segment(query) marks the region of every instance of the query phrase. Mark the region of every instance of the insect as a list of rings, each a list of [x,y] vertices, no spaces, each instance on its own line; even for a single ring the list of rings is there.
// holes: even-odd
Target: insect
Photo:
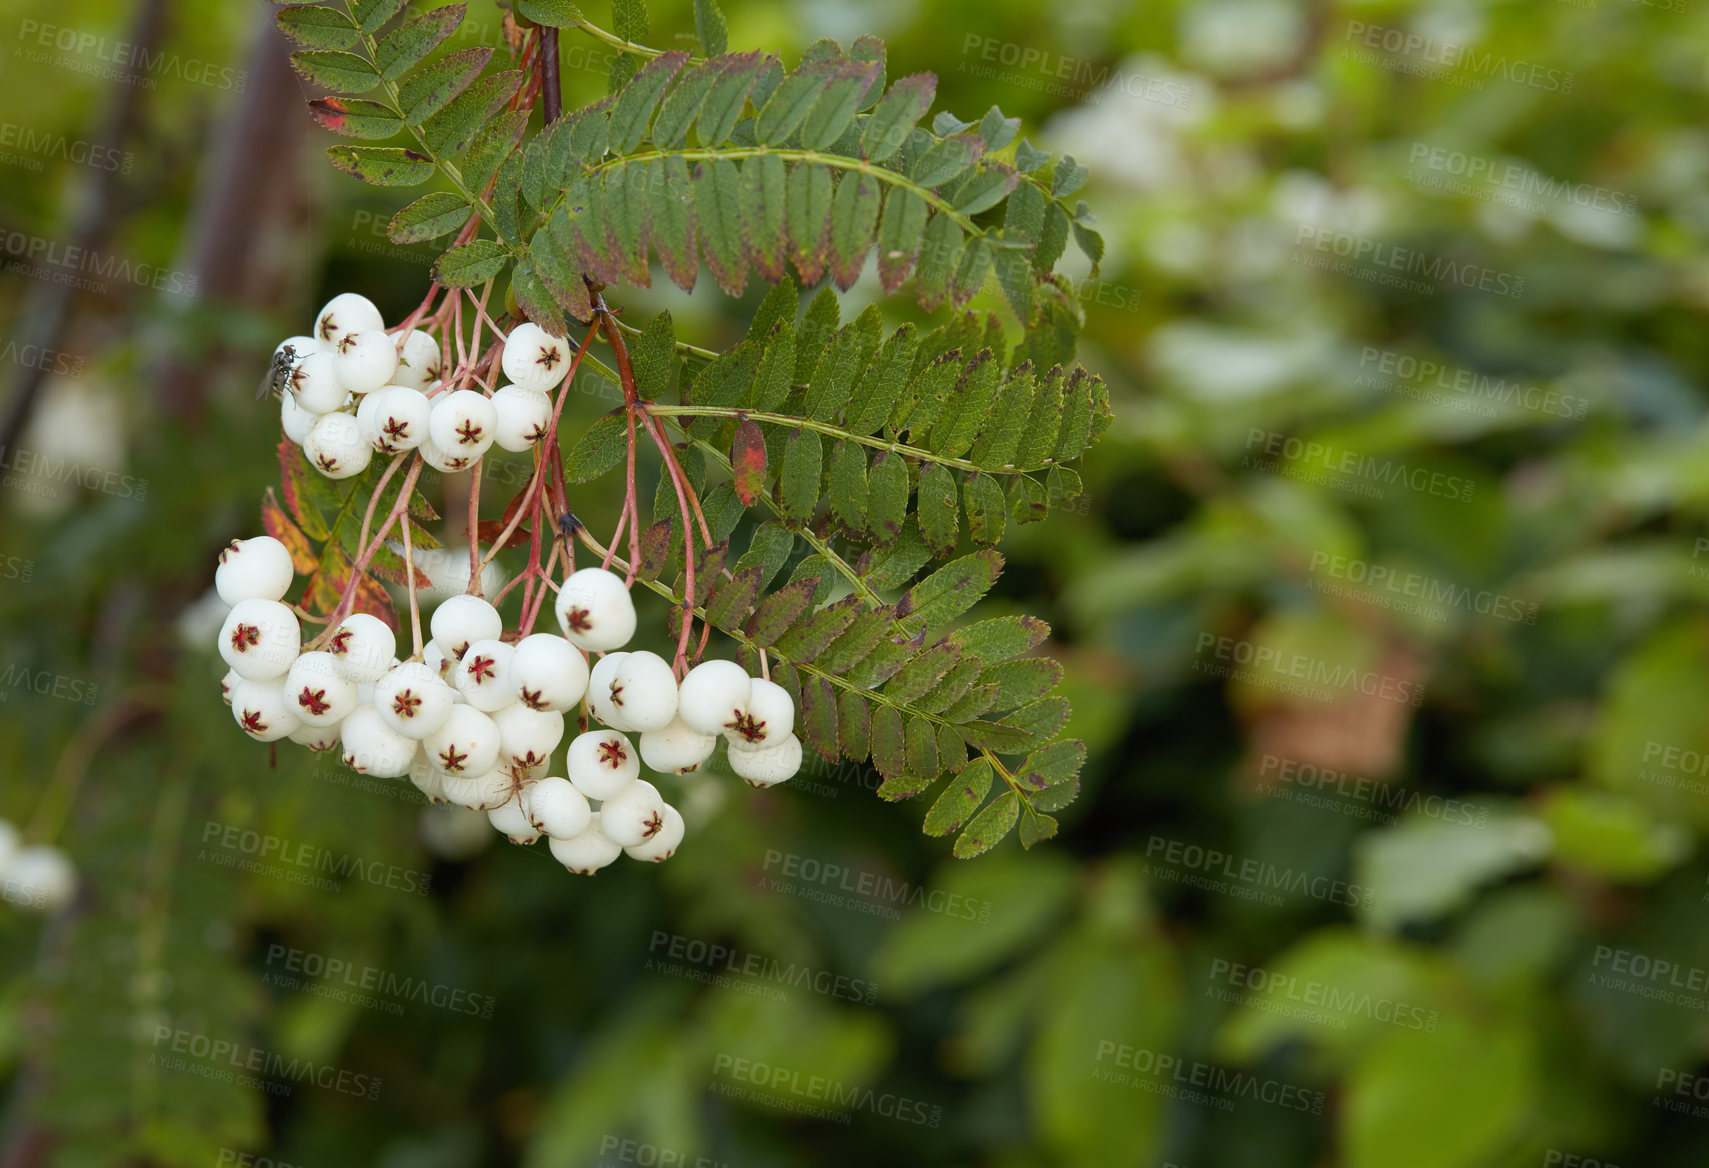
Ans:
[[[288,382],[294,365],[297,359],[297,354],[294,346],[286,344],[274,354],[270,367],[258,386],[255,397],[257,402],[270,394],[276,397],[281,395]]]

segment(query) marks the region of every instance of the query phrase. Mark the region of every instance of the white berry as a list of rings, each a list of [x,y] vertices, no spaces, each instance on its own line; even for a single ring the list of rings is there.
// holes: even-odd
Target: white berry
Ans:
[[[751,691],[751,678],[736,662],[725,660],[708,660],[690,670],[679,687],[679,716],[689,727],[702,734],[716,735],[727,730],[747,705]]]
[[[566,769],[570,781],[588,798],[605,800],[617,795],[639,777],[639,757],[630,740],[623,733],[613,730],[585,732],[573,740],[567,750]]]
[[[35,845],[19,849],[11,858],[3,874],[4,899],[22,907],[54,912],[68,905],[76,891],[76,873],[71,861],[61,850],[50,845]]]
[[[648,781],[637,779],[603,804],[600,811],[602,832],[621,847],[633,847],[652,839],[664,826],[667,805],[658,790]]]
[[[394,454],[419,447],[428,434],[432,403],[420,390],[405,386],[394,385],[384,387],[365,397],[357,413],[363,440],[379,453]]]
[[[571,347],[566,339],[553,336],[531,322],[525,322],[512,330],[506,340],[502,361],[503,371],[509,380],[526,389],[548,391],[564,379],[571,357]]]
[[[297,361],[289,374],[288,390],[302,410],[318,415],[334,411],[344,404],[350,393],[338,378],[337,355],[327,349],[308,354]]]
[[[300,623],[290,608],[276,600],[248,599],[235,604],[222,625],[218,645],[222,658],[242,679],[257,680],[282,677],[295,659],[300,647]]]
[[[545,437],[550,425],[553,407],[550,397],[546,392],[526,389],[518,385],[506,385],[496,391],[490,401],[496,416],[495,442],[502,449],[513,452],[527,451]]]
[[[622,578],[602,568],[584,568],[573,573],[560,589],[555,602],[555,613],[565,636],[583,651],[609,652],[620,648],[630,640],[636,630],[636,616],[632,600]]]
[[[673,855],[681,843],[685,833],[685,823],[679,811],[666,803],[664,807],[663,823],[650,837],[639,844],[626,847],[625,852],[632,859],[648,862],[661,862]]]
[[[564,638],[552,634],[540,633],[525,637],[516,644],[510,667],[510,679],[519,701],[530,709],[560,711],[573,709],[587,691],[590,670],[583,655]]]
[[[591,810],[587,797],[565,778],[553,776],[539,780],[527,791],[527,810],[532,823],[542,831],[555,838],[568,839],[580,834],[590,822]]]
[[[469,644],[453,674],[454,683],[469,705],[482,712],[491,713],[515,702],[516,694],[511,682],[510,669],[515,648],[497,639],[482,639]]]
[[[716,745],[716,736],[698,733],[678,717],[662,728],[643,732],[639,739],[639,751],[643,763],[652,770],[667,773],[686,773],[695,769],[711,755]]]
[[[347,332],[338,342],[335,350],[337,355],[336,372],[341,383],[350,393],[365,394],[391,383],[398,364],[395,342],[382,329]]]
[[[375,683],[392,667],[396,653],[396,638],[391,628],[382,619],[367,613],[356,613],[345,619],[334,632],[328,643],[327,650],[334,660],[336,669],[340,676],[358,683]]]
[[[417,756],[419,742],[396,732],[381,716],[380,711],[373,706],[358,706],[340,725],[343,763],[352,770],[378,777],[400,777],[408,773]]]
[[[497,423],[497,415],[493,404],[482,394],[473,390],[461,389],[432,399],[428,433],[434,446],[449,455],[478,458],[493,444]]]
[[[283,677],[257,680],[243,679],[233,689],[232,714],[240,729],[258,742],[272,742],[286,737],[303,726],[285,695]]]
[[[522,768],[537,768],[545,765],[561,741],[565,732],[565,720],[561,713],[532,710],[518,702],[512,702],[491,715],[499,729],[501,742],[500,759],[510,765]]]
[[[331,750],[340,745],[342,723],[325,726],[315,726],[304,724],[287,736],[289,741],[303,746],[313,753],[321,753]]]
[[[443,473],[457,473],[467,470],[476,460],[476,455],[447,451],[435,444],[430,433],[419,444],[417,451],[426,464]]]
[[[449,660],[458,661],[473,642],[499,639],[503,630],[502,618],[494,606],[482,598],[470,594],[448,598],[435,609],[429,623],[432,639]]]
[[[320,727],[335,726],[354,710],[358,702],[358,685],[339,674],[337,660],[329,652],[316,651],[301,654],[291,666],[285,678],[285,693],[294,715],[306,725]]]
[[[241,678],[235,671],[228,669],[221,681],[221,693],[223,702],[229,707],[231,705],[233,688]]]
[[[484,772],[467,777],[448,773],[442,777],[441,788],[445,796],[452,802],[476,811],[487,811],[503,805],[512,799],[517,781],[507,768],[494,766]]]
[[[766,679],[757,678],[752,680],[749,700],[727,731],[727,736],[734,750],[757,751],[780,744],[794,729],[794,702],[784,688]]]
[[[346,333],[357,331],[384,331],[384,320],[377,307],[367,297],[348,291],[335,296],[325,305],[317,316],[313,335],[327,347],[336,346]]]
[[[564,839],[554,837],[550,839],[549,846],[554,858],[570,871],[579,874],[591,874],[615,861],[622,852],[621,846],[607,838],[602,831],[599,813],[592,813],[587,827],[576,836]]]
[[[304,452],[311,464],[324,476],[337,480],[351,478],[366,469],[374,453],[373,448],[362,440],[359,425],[353,414],[340,411],[323,414],[311,427],[303,445]]]
[[[612,704],[618,708],[629,729],[637,731],[661,730],[675,719],[677,711],[677,682],[670,665],[661,657],[649,651],[629,652],[618,666],[610,687]]]
[[[424,390],[441,376],[443,363],[440,345],[431,335],[419,329],[412,329],[405,339],[393,378],[395,384],[420,390]]]
[[[406,662],[388,671],[375,685],[373,705],[391,731],[413,740],[421,740],[443,727],[456,704],[451,687],[423,662]]]
[[[427,757],[418,752],[409,769],[408,776],[412,784],[416,786],[431,803],[441,803],[447,801],[442,788],[444,776],[431,762]]]
[[[460,777],[481,776],[492,770],[497,762],[501,742],[498,728],[488,715],[467,705],[454,705],[443,727],[423,739],[423,746],[431,761],[449,776]]]
[[[488,811],[488,817],[495,829],[505,834],[513,844],[530,845],[537,841],[541,833],[529,820],[526,813],[526,799],[529,791],[525,788],[517,791],[515,795],[504,803]]]
[[[282,432],[290,441],[299,446],[305,442],[309,430],[320,415],[305,409],[299,404],[294,394],[287,392],[282,395],[280,407]]]
[[[798,738],[791,734],[776,745],[761,750],[749,751],[732,747],[728,752],[729,764],[732,771],[752,786],[762,788],[772,786],[792,778],[799,770],[802,760],[802,747]]]
[[[294,580],[294,569],[289,551],[282,542],[267,534],[246,540],[234,540],[220,553],[215,575],[215,588],[224,604],[232,606],[247,599],[282,600]]]
[[[626,730],[630,728],[621,707],[613,701],[611,689],[615,682],[617,670],[629,654],[621,651],[608,653],[597,661],[591,669],[587,691],[588,706],[593,717],[600,722],[615,729]]]

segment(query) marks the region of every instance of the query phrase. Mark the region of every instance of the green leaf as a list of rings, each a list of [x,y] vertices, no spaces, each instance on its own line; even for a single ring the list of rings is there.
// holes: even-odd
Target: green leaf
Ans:
[[[895,704],[906,706],[914,702],[933,688],[960,660],[960,650],[953,644],[946,642],[934,646],[919,654],[896,672],[884,688],[884,695]]]
[[[965,859],[977,856],[991,849],[1013,830],[1020,813],[1019,797],[1012,791],[1005,791],[995,799],[969,823],[958,837],[952,850],[956,858]]]
[[[354,98],[328,97],[312,99],[307,103],[311,114],[323,128],[345,136],[371,140],[388,138],[403,128],[402,119],[387,107],[377,102]]]
[[[905,769],[905,733],[900,712],[893,707],[886,705],[877,705],[871,709],[871,756],[874,768],[888,779],[902,775]]]
[[[1074,158],[1065,155],[1059,162],[1053,173],[1051,193],[1056,199],[1064,199],[1075,193],[1084,183],[1087,173],[1086,169],[1075,162]]]
[[[511,272],[511,294],[526,317],[553,335],[562,335],[567,327],[553,290],[531,267],[519,263]]]
[[[668,275],[683,290],[692,292],[698,265],[697,230],[693,202],[692,183],[686,162],[679,156],[674,155],[659,161],[649,162],[647,188],[651,229],[650,235]]]
[[[778,652],[792,662],[813,662],[848,628],[861,613],[861,597],[850,595],[808,616],[791,627],[777,644]],[[793,537],[787,532],[781,532],[789,538],[789,544],[793,545]]]
[[[915,716],[907,720],[905,728],[905,765],[910,773],[938,775],[943,769],[938,755],[936,734],[932,724],[927,718]]]
[[[514,152],[528,124],[529,111],[524,108],[500,114],[479,131],[472,142],[461,167],[464,180],[472,189],[483,189]],[[511,186],[495,195],[495,209],[498,204],[496,200],[506,193],[514,199],[515,187]]]
[[[581,12],[568,0],[516,0],[516,11],[537,25],[563,28],[577,25],[581,18]]]
[[[565,475],[568,482],[575,484],[584,483],[603,475],[624,460],[627,450],[625,409],[621,406],[597,419],[583,434],[566,458]]]
[[[746,636],[756,645],[763,647],[772,645],[807,609],[818,583],[814,578],[793,581],[769,595],[758,605],[745,627]]]
[[[833,448],[829,466],[828,493],[831,514],[846,534],[854,538],[861,538],[866,532],[868,488],[866,455],[861,444],[839,439]]]
[[[1026,424],[1019,439],[1013,461],[1014,466],[1025,468],[1041,467],[1054,456],[1064,411],[1064,375],[1061,367],[1054,367],[1042,377],[1035,379],[1034,393]]]
[[[1099,274],[1101,262],[1105,251],[1104,240],[1099,232],[1075,220],[1072,224],[1073,235],[1077,245],[1091,262],[1090,278],[1095,279]]]
[[[591,320],[592,310],[588,292],[578,267],[550,230],[540,230],[535,232],[530,242],[529,253],[534,273],[552,293],[558,304],[579,321],[585,323]]]
[[[715,78],[700,110],[697,126],[697,136],[703,146],[711,147],[720,145],[729,139],[746,106],[748,98],[766,61],[765,55],[757,51],[726,57],[719,61]]]
[[[297,4],[281,8],[274,17],[280,30],[299,44],[312,49],[348,50],[360,42],[360,32],[355,23],[342,12],[328,6],[308,4]]]
[[[893,802],[905,800],[916,796],[932,786],[941,776],[941,772],[926,774],[911,773],[904,771],[884,780],[877,789],[876,793],[880,799]]]
[[[953,278],[951,292],[953,302],[958,308],[964,305],[979,292],[990,269],[993,249],[986,238],[971,238],[967,242]]]
[[[958,489],[953,474],[943,464],[933,463],[922,469],[917,494],[917,507],[921,534],[933,556],[943,557],[953,552],[959,536]]]
[[[851,690],[841,690],[837,696],[839,741],[844,757],[856,762],[865,761],[870,753],[871,739],[871,715],[869,703],[863,695]]]
[[[978,160],[985,150],[985,144],[975,134],[960,133],[942,139],[929,148],[913,165],[910,177],[918,184],[927,187],[937,187],[962,175]]]
[[[633,371],[638,394],[645,400],[659,400],[675,394],[677,361],[674,326],[669,310],[656,314],[648,321],[631,347]]]
[[[947,298],[964,248],[965,237],[959,225],[946,214],[939,212],[933,215],[927,225],[918,262],[916,295],[923,307],[933,310]]]
[[[605,172],[602,184],[608,260],[620,279],[637,286],[650,286],[647,258],[646,235],[649,215],[648,201],[638,183],[644,183],[649,172],[645,167],[626,163],[618,163]]]
[[[747,265],[741,197],[740,173],[735,162],[727,159],[712,159],[698,165],[694,186],[696,214],[708,264],[719,287],[730,296],[739,296],[747,283]]]
[[[986,474],[971,474],[962,483],[962,500],[967,516],[970,538],[977,544],[987,546],[998,544],[1004,535],[1007,509],[1002,487],[994,477]]]
[[[879,325],[877,306],[873,305],[860,318],[838,330],[825,353],[814,370],[800,409],[804,417],[820,421],[829,421],[840,415],[853,390],[855,381],[871,356],[868,342]]]
[[[1055,451],[1055,459],[1059,462],[1069,461],[1079,456],[1090,443],[1093,425],[1093,391],[1098,379],[1077,365],[1070,375],[1064,388],[1061,409],[1061,423]]]
[[[814,297],[796,332],[796,358],[793,376],[793,384],[805,384],[809,382],[840,321],[840,307],[832,290],[825,287]]]
[[[505,106],[524,80],[521,71],[510,70],[492,74],[475,81],[448,105],[426,121],[422,128],[423,137],[430,150],[437,156],[445,157],[461,153],[485,127],[498,110]]]
[[[1021,180],[1018,172],[1002,163],[988,163],[957,190],[955,198],[955,210],[966,215],[974,215],[989,209],[1006,198]]]
[[[977,810],[988,792],[994,777],[994,772],[990,762],[984,758],[978,758],[969,763],[939,796],[925,816],[922,830],[928,835],[941,836],[950,834],[960,829]]]
[[[818,163],[798,163],[789,174],[785,192],[789,255],[804,285],[816,283],[824,271],[830,236],[830,219],[833,196],[833,176],[829,167]]]
[[[689,127],[694,123],[718,75],[718,66],[708,60],[686,67],[661,102],[649,136],[655,145],[664,149],[680,148],[684,143]]]
[[[786,226],[786,190],[788,175],[783,159],[775,155],[767,154],[748,158],[741,164],[741,212],[746,242],[756,268],[764,279],[775,283],[786,278],[785,251],[787,241]]]
[[[403,78],[398,88],[398,98],[405,120],[411,125],[420,125],[447,106],[477,79],[492,57],[494,50],[485,46],[454,51],[420,65]]]
[[[873,242],[873,233],[882,200],[881,186],[876,179],[862,173],[850,173],[845,175],[838,186],[831,211],[830,250],[832,275],[838,288],[845,291],[852,287],[859,277]]]
[[[376,47],[374,62],[384,80],[394,81],[422,61],[460,25],[466,14],[466,5],[459,3],[432,9],[401,26],[381,39]]]
[[[689,58],[689,54],[674,50],[654,58],[641,67],[617,95],[610,117],[609,147],[612,152],[621,155],[633,153],[645,138],[648,125],[667,87]]]
[[[959,457],[967,451],[990,410],[998,388],[1002,372],[999,362],[990,349],[982,349],[965,367],[950,394],[941,416],[933,428],[927,446],[944,457]]]
[[[372,34],[400,12],[408,0],[349,0],[352,13],[363,33]]]
[[[486,239],[477,239],[469,243],[453,248],[437,259],[433,268],[433,277],[439,283],[448,287],[471,287],[490,279],[502,270],[510,255],[501,243]]]
[[[1019,835],[1023,848],[1030,850],[1036,843],[1055,837],[1059,826],[1057,820],[1048,815],[1038,814],[1029,807],[1024,809],[1019,825]]]
[[[985,142],[987,150],[992,152],[999,151],[1012,142],[1018,133],[1021,122],[1019,118],[1006,118],[994,104],[980,122],[977,133],[981,140]]]
[[[834,65],[819,64],[805,67],[786,75],[757,114],[754,125],[755,140],[758,145],[780,145],[802,123],[833,76]]]
[[[757,565],[760,569],[759,586],[765,588],[787,562],[793,550],[796,538],[794,534],[774,519],[761,525],[753,534],[750,544],[738,563],[739,569]],[[785,653],[792,661],[797,659],[791,654]]]
[[[707,616],[715,626],[727,629],[741,628],[762,586],[765,571],[758,564],[739,568],[727,579],[717,579],[705,607]]]
[[[821,436],[815,431],[799,429],[789,436],[785,444],[779,471],[776,497],[780,516],[786,524],[795,527],[803,526],[812,516],[818,501],[823,452]]]
[[[888,193],[878,237],[878,264],[881,284],[887,293],[893,293],[906,281],[920,255],[930,214],[929,205],[912,191],[895,188]]]
[[[936,77],[929,73],[918,73],[897,81],[877,104],[863,125],[861,141],[862,151],[870,161],[881,162],[895,154],[908,140],[916,123],[929,109],[935,95]]]
[[[881,69],[873,62],[845,62],[835,68],[816,101],[801,123],[799,139],[803,149],[820,150],[828,148],[840,138],[852,123],[855,114],[868,89]]]
[[[819,663],[827,670],[836,674],[843,673],[868,656],[894,627],[894,613],[887,606],[861,612],[847,629],[825,650]]]
[[[868,530],[873,541],[880,546],[890,545],[901,534],[909,492],[909,482],[906,461],[893,451],[880,451],[873,460],[868,475]]]
[[[340,145],[328,148],[328,156],[335,167],[373,185],[386,186],[411,186],[420,184],[432,176],[435,168],[433,162],[425,156],[413,150],[377,147],[353,147]]]
[[[845,412],[845,424],[854,433],[871,433],[879,429],[891,414],[906,384],[911,369],[916,342],[915,327],[911,324],[905,324],[892,333],[865,368],[859,384],[850,399]]]
[[[899,432],[906,430],[912,438],[923,440],[948,401],[951,390],[962,374],[963,364],[960,349],[953,349],[933,359],[913,380],[892,417],[891,426]]]
[[[1017,524],[1023,525],[1041,521],[1049,512],[1048,496],[1045,486],[1026,474],[1014,476],[1010,488],[1010,515]]]
[[[1061,680],[1063,669],[1060,663],[1048,657],[1038,657],[1001,663],[987,668],[981,675],[982,683],[993,683],[999,688],[990,708],[1008,708],[1024,704],[1046,694]],[[1059,743],[1044,749],[1051,750],[1063,745]]]
[[[703,55],[710,57],[722,56],[727,50],[727,32],[725,20],[715,0],[694,0],[694,12],[697,38],[701,46]]]
[[[802,679],[800,713],[797,722],[803,742],[811,746],[827,762],[835,761],[839,756],[837,693],[828,680],[811,677]]]
[[[329,50],[308,49],[291,52],[291,63],[296,72],[307,81],[341,94],[366,93],[380,82],[380,74],[368,60],[353,53]]]
[[[895,605],[899,617],[916,616],[928,628],[954,619],[964,613],[985,596],[1001,573],[1003,562],[1001,555],[991,549],[982,549],[951,562],[930,575],[900,598]]]

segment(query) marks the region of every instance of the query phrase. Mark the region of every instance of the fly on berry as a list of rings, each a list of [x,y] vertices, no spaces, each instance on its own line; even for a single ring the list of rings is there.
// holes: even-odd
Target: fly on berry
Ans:
[[[287,344],[282,346],[274,355],[269,369],[261,381],[256,391],[255,400],[259,401],[270,395],[280,397],[287,384],[298,355],[294,346]]]

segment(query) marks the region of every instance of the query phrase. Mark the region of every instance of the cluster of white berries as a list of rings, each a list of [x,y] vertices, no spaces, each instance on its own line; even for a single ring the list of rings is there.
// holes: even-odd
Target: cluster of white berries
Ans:
[[[76,872],[68,856],[56,846],[41,844],[23,846],[19,831],[12,823],[0,819],[0,898],[19,908],[47,912],[57,911],[69,903],[76,889]]]
[[[788,691],[727,661],[708,661],[690,670],[678,686],[672,667],[655,653],[619,651],[635,633],[636,614],[624,579],[598,567],[576,571],[562,585],[554,608],[564,635],[541,633],[506,641],[499,611],[476,595],[453,595],[433,611],[421,660],[398,661],[394,632],[377,617],[355,613],[332,630],[324,648],[303,652],[299,618],[283,600],[294,578],[288,550],[271,536],[235,542],[221,554],[214,585],[229,611],[219,635],[219,651],[230,668],[221,685],[239,728],[260,742],[287,738],[317,752],[338,748],[344,764],[367,775],[408,778],[431,799],[487,812],[492,825],[516,843],[531,844],[545,833],[554,856],[571,871],[591,874],[624,852],[639,860],[669,858],[683,839],[684,820],[639,769],[682,775],[709,758],[721,733],[728,739],[731,770],[754,786],[769,786],[794,776],[803,757]],[[562,778],[545,773],[566,732],[565,717],[584,702],[603,730],[591,729],[568,742]],[[590,670],[584,653],[603,653]]]
[[[549,390],[563,379],[571,357],[569,342],[526,322],[507,336],[501,365],[510,382],[488,396],[472,388],[447,389],[440,342],[428,332],[414,328],[398,337],[387,332],[377,306],[358,293],[339,293],[317,315],[312,334],[289,337],[275,349],[275,367],[282,377],[281,420],[285,435],[303,448],[311,464],[325,476],[338,480],[361,474],[375,453],[390,455],[416,449],[428,465],[445,472],[465,470],[495,444],[510,452],[525,452],[544,437],[553,417]]]

